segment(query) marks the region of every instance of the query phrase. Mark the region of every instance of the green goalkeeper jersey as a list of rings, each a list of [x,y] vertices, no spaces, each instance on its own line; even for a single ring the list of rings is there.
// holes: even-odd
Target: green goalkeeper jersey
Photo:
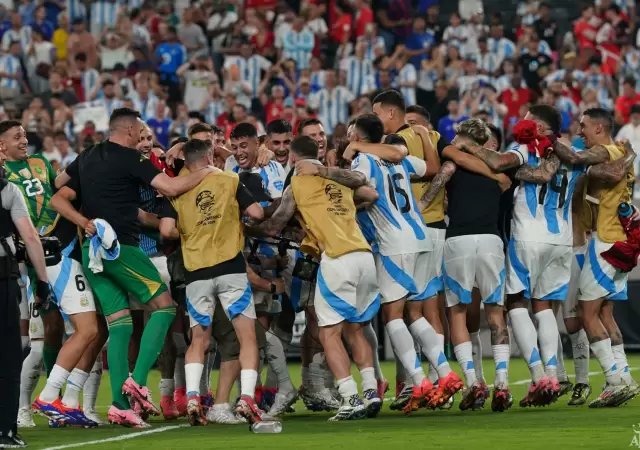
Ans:
[[[22,161],[6,161],[5,165],[8,175],[8,180],[16,185],[21,191],[26,202],[32,222],[34,226],[41,236],[48,235],[53,229],[57,220],[58,216],[57,212],[49,206],[50,201],[54,193],[53,188],[56,175],[47,159],[41,155],[33,155]]]

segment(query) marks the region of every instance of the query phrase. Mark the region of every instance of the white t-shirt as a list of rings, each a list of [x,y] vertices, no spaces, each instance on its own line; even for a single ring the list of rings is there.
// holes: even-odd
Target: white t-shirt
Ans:
[[[126,68],[130,62],[133,61],[133,55],[130,50],[128,44],[123,46],[115,49],[111,49],[107,47],[101,46],[100,50],[101,70],[111,70],[118,63],[122,63]]]
[[[222,14],[218,13],[213,14],[210,18],[207,25],[207,30],[210,31],[226,28],[238,21],[238,15],[232,11],[228,11]],[[212,50],[217,51],[221,49],[223,45],[223,42],[226,36],[224,33],[212,39]]]
[[[411,156],[406,156],[399,165],[391,163],[369,154],[361,153],[352,162],[351,169],[360,172],[366,176],[368,184],[375,188],[379,196],[378,200],[366,212],[370,219],[370,225],[360,222],[361,227],[373,226],[374,230],[365,230],[364,234],[370,236],[374,233],[380,254],[384,256],[407,254],[434,250],[433,241],[428,237],[427,230],[411,189],[410,178],[412,174],[422,178],[426,172],[426,163],[421,159]]]
[[[209,71],[191,70],[184,73],[183,77],[185,81],[185,88],[184,101],[189,111],[199,111],[201,108],[205,98],[208,96],[208,88],[210,84],[218,79],[217,75],[213,72]]]
[[[52,43],[47,41],[42,42],[34,43],[34,61],[36,65],[42,63],[50,65],[53,63],[52,54],[52,50],[56,48]]]

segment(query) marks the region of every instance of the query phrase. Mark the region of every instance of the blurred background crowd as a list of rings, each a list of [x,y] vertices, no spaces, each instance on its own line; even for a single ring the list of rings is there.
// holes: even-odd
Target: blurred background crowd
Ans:
[[[600,105],[615,112],[618,136],[629,139],[637,150],[640,146],[640,45],[635,0],[598,0],[595,4],[567,1],[464,0],[445,2],[434,0],[192,0],[159,1],[143,0],[0,0],[0,118],[20,117],[29,134],[30,152],[43,152],[56,168],[68,165],[80,150],[104,138],[109,114],[115,108],[126,106],[138,109],[154,131],[157,141],[165,148],[175,136],[184,136],[192,122],[207,121],[228,133],[235,124],[248,120],[262,132],[266,123],[281,117],[294,125],[307,117],[318,117],[333,140],[344,136],[349,119],[371,109],[371,99],[379,92],[394,87],[403,93],[408,105],[424,106],[431,126],[449,139],[453,137],[455,124],[469,117],[481,117],[503,129],[507,146],[514,125],[532,103],[554,104],[563,114],[563,132],[579,147],[583,145],[578,133],[581,110]]]

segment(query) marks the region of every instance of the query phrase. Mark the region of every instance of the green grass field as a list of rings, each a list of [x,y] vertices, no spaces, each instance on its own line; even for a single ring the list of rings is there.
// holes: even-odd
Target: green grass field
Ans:
[[[36,417],[37,428],[20,431],[31,449],[51,449],[77,447],[120,449],[183,449],[208,448],[241,449],[253,448],[286,450],[291,449],[393,449],[396,444],[408,449],[438,448],[491,449],[607,449],[628,448],[634,436],[633,426],[640,422],[640,399],[633,400],[623,407],[612,409],[594,409],[565,406],[569,397],[563,397],[555,404],[543,409],[518,408],[517,403],[525,395],[528,370],[521,359],[511,361],[510,379],[515,405],[513,409],[503,413],[494,413],[489,410],[460,412],[456,403],[451,411],[420,411],[408,417],[388,409],[388,400],[378,418],[359,421],[335,423],[326,422],[330,414],[306,412],[301,401],[296,406],[298,412],[284,417],[282,434],[275,435],[250,433],[248,425],[233,426],[211,425],[204,427],[189,427],[184,419],[177,421],[151,420],[153,428],[140,435],[140,430],[132,430],[110,425],[91,430],[66,428],[60,429],[49,429],[44,418]],[[100,413],[106,416],[110,398],[108,376],[104,377],[98,401]],[[591,376],[592,398],[599,392],[604,381],[596,361],[592,360],[591,371],[599,374]],[[395,369],[394,363],[384,363],[385,374],[393,384]],[[158,402],[157,387],[160,374],[153,372],[149,379]],[[493,376],[493,362],[485,359],[484,367],[489,383]],[[295,384],[299,384],[299,366],[294,364],[290,368]],[[633,356],[628,360],[631,368],[640,368],[640,356]],[[38,388],[42,388],[43,378]]]

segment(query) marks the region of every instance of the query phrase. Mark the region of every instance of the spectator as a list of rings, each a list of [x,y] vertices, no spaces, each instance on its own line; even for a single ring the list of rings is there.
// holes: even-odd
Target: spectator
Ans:
[[[54,113],[55,109],[51,102],[52,97],[57,96],[61,99],[64,105],[68,106],[72,106],[78,103],[78,99],[73,90],[67,88],[72,84],[69,82],[64,82],[58,69],[52,69],[49,76],[49,90],[41,95],[44,106],[50,114]]]
[[[31,86],[34,92],[38,94],[45,92],[47,89],[49,73],[55,59],[55,47],[50,42],[45,41],[40,29],[34,29],[32,33],[32,41],[27,52],[29,64],[33,73],[31,77]]]
[[[65,169],[77,158],[78,154],[71,149],[69,140],[65,133],[61,131],[57,131],[54,135],[54,139],[56,148],[61,155],[60,168]]]
[[[145,121],[155,115],[157,104],[161,101],[151,90],[150,79],[149,75],[142,73],[138,73],[135,78],[135,82],[136,90],[130,94],[135,109],[140,112],[142,120]]]
[[[595,14],[593,5],[584,5],[582,9],[581,15],[579,19],[575,21],[573,31],[580,50],[580,56],[584,59],[590,58],[595,52],[597,32],[601,21]]]
[[[223,91],[218,81],[213,81],[208,87],[208,94],[205,99],[200,108],[205,118],[205,121],[210,124],[214,124],[218,122],[218,117],[224,112],[226,107],[223,95]]]
[[[438,44],[442,43],[444,29],[440,23],[439,14],[439,6],[436,2],[427,9],[426,25],[426,29],[434,38],[435,43]]]
[[[640,95],[636,90],[636,82],[633,77],[624,78],[621,95],[617,99],[615,105],[615,120],[618,125],[623,125],[628,123],[630,119],[631,108],[634,105],[640,104]]]
[[[34,21],[34,17],[37,4],[35,0],[22,0],[21,4],[18,7],[18,13],[20,17],[23,24],[27,26],[31,26]]]
[[[141,10],[136,8],[132,10],[130,14],[130,18],[132,25],[132,40],[131,45],[138,47],[150,48],[151,44],[151,35],[148,29],[144,23],[144,18],[143,14]]]
[[[158,69],[160,84],[167,87],[168,91],[168,99],[171,104],[182,101],[180,90],[180,81],[178,73],[178,69],[187,61],[188,53],[185,52],[185,48],[178,40],[177,33],[175,27],[170,26],[167,30],[165,41],[156,47],[155,56],[158,63]],[[186,30],[187,34],[190,34],[191,25],[198,27],[196,24],[190,24]],[[188,10],[185,15],[191,18],[191,14]],[[193,54],[192,57],[197,55]]]
[[[1,65],[0,70],[0,97],[3,101],[5,109],[13,111],[16,107],[15,103],[23,91],[28,89],[24,78],[23,65],[20,58],[21,49],[19,41],[15,41],[9,44],[9,52],[0,58]]]
[[[363,86],[367,78],[373,74],[373,67],[370,60],[365,57],[365,43],[361,41],[356,44],[354,56],[349,56],[341,60],[340,65],[340,70],[346,74],[346,87],[357,97],[363,93]]]
[[[123,103],[121,99],[117,98],[116,93],[116,85],[114,81],[108,78],[102,85],[103,96],[101,100],[105,107],[109,116],[116,109],[123,107]]]
[[[416,69],[420,69],[422,62],[428,60],[431,52],[431,48],[435,45],[434,35],[426,29],[426,22],[424,18],[420,17],[415,17],[413,24],[413,31],[405,43],[406,50],[405,52],[411,59],[412,64],[414,65]]]
[[[411,33],[414,16],[413,6],[411,0],[376,0],[377,5],[373,9],[377,14],[378,20],[382,27],[381,34],[384,38],[387,48],[388,54],[394,49],[396,44],[403,43]]]
[[[211,50],[214,55],[214,61],[216,57],[215,54],[221,52],[225,40],[234,28],[234,24],[238,21],[238,16],[236,12],[229,8],[229,2],[225,1],[221,1],[214,4],[212,13],[207,24],[207,34],[210,40],[210,44]]]
[[[75,55],[75,65],[80,75],[82,86],[82,90],[83,96],[81,100],[86,101],[91,101],[96,99],[101,87],[101,80],[99,72],[95,69],[90,67],[87,63],[87,55],[83,53],[79,53]]]
[[[466,42],[465,28],[458,13],[455,12],[451,14],[449,21],[449,26],[446,27],[443,34],[443,41],[447,43],[448,46],[455,46],[461,53],[463,46]]]
[[[312,33],[304,27],[304,19],[298,16],[294,18],[291,29],[283,36],[282,47],[282,52],[281,59],[293,59],[296,63],[298,69],[304,69],[309,67],[312,52],[315,45],[315,40]]]
[[[618,132],[616,136],[616,141],[629,140],[634,149],[640,149],[640,104],[634,104],[630,110],[630,119]],[[636,179],[640,178],[639,164],[637,161],[635,164],[636,172]]]
[[[417,105],[431,105],[435,100],[435,84],[443,77],[444,71],[444,56],[438,46],[431,49],[431,57],[422,61],[418,77],[417,90],[416,88]]]
[[[184,101],[187,107],[188,111],[200,111],[203,103],[203,99],[207,97],[210,84],[219,80],[214,71],[213,62],[211,58],[205,55],[199,55],[179,67],[176,74],[183,79],[185,84]]]
[[[511,76],[510,85],[500,95],[500,102],[505,105],[507,112],[504,119],[504,129],[510,131],[514,121],[520,118],[520,111],[522,107],[527,105],[531,100],[531,91],[522,85],[522,78],[519,73],[515,73]]]
[[[79,18],[74,20],[72,27],[72,31],[67,40],[67,49],[68,57],[72,62],[76,55],[82,53],[86,55],[87,59],[87,64],[91,67],[96,67],[98,62],[97,46],[97,42],[93,35],[87,31],[84,20]]]
[[[51,127],[51,117],[44,107],[41,98],[36,97],[31,100],[28,108],[22,113],[22,122],[24,127],[27,132],[36,135],[43,136]]]
[[[327,133],[332,134],[335,126],[341,123],[347,123],[349,115],[349,104],[356,98],[346,87],[337,85],[337,75],[335,70],[326,70],[326,86],[311,97],[310,102],[310,106],[318,111],[318,115],[324,126]]]
[[[235,97],[237,103],[241,104],[247,109],[251,107],[253,92],[250,84],[242,80],[242,76],[240,69],[237,65],[233,65],[227,70],[224,82],[224,90],[225,94]],[[279,69],[274,67],[274,71]]]
[[[477,61],[479,73],[485,75],[492,77],[498,75],[500,68],[500,60],[498,55],[489,51],[488,42],[487,38],[484,35],[478,38],[478,46]]]
[[[107,32],[103,39],[100,46],[100,66],[102,71],[110,71],[118,63],[128,64],[133,61],[133,56],[128,43],[124,41],[120,36],[113,32]]]
[[[62,157],[60,153],[55,146],[53,137],[53,133],[47,133],[44,138],[42,144],[42,155],[48,160],[52,167],[55,173],[59,170]]]
[[[191,58],[200,54],[207,54],[207,40],[202,28],[198,24],[194,23],[194,18],[195,10],[192,8],[186,8],[183,13],[182,22],[178,28],[178,37],[180,42],[185,47],[187,54],[183,61],[187,58]],[[182,64],[181,62],[178,66]]]
[[[251,47],[255,52],[256,54],[266,58],[275,58],[276,52],[274,47],[275,37],[274,33],[270,30],[270,26],[263,20],[258,23],[258,33],[250,38]]]
[[[99,0],[91,3],[90,20],[91,25],[90,28],[92,34],[97,41],[107,29],[111,29],[115,27],[119,15],[122,9],[117,0]]]
[[[23,26],[21,16],[17,13],[12,13],[10,16],[11,24],[11,28],[5,31],[2,37],[2,50],[5,52],[9,51],[9,47],[12,42],[19,42],[21,53],[25,53],[31,43],[31,38],[32,30],[30,26]]]
[[[417,71],[414,65],[410,62],[409,57],[405,52],[396,60],[396,69],[398,73],[394,84],[397,86],[404,97],[407,106],[412,106],[417,104],[416,95],[416,88],[418,77]]]
[[[554,58],[557,58],[557,52],[559,48],[559,40],[560,36],[558,32],[558,26],[556,21],[552,19],[551,15],[552,11],[552,8],[550,4],[546,2],[542,2],[539,6],[538,11],[538,19],[534,22],[533,26],[539,38],[545,41],[549,46],[554,55]]]
[[[60,60],[67,60],[67,48],[68,44],[69,32],[68,34],[69,24],[68,15],[64,13],[60,13],[58,17],[59,27],[53,32],[52,39],[52,43],[56,48],[56,58]]]
[[[157,141],[165,148],[169,148],[170,140],[170,132],[173,127],[173,122],[170,117],[167,117],[168,110],[164,102],[159,101],[156,105],[154,115],[146,121],[153,133]]]
[[[449,114],[438,121],[437,131],[448,141],[452,141],[455,136],[455,125],[470,118],[466,115],[462,114],[459,101],[455,98],[449,98],[447,108]]]
[[[596,41],[599,45],[599,49],[602,55],[604,74],[613,75],[617,73],[621,50],[621,46],[628,42],[630,35],[629,24],[622,15],[620,8],[616,5],[610,5],[606,11],[605,16],[605,21],[598,31],[596,37]]]
[[[540,52],[540,42],[534,34],[527,42],[527,46],[528,52],[520,56],[519,61],[519,65],[522,71],[523,77],[528,87],[539,95],[542,95],[541,82],[548,73],[553,63],[552,58],[548,55]]]
[[[352,27],[353,19],[351,13],[343,3],[337,0],[334,7],[337,15],[337,19],[333,23],[330,35],[334,42],[338,43],[342,43],[346,40],[352,41]],[[365,33],[366,31],[366,27],[372,23],[365,25]]]
[[[46,11],[44,5],[39,5],[35,10],[35,21],[31,25],[33,30],[37,29],[42,33],[43,39],[47,41],[51,41],[54,31],[54,27],[46,18]]]
[[[374,15],[372,10],[370,7],[368,0],[354,0],[354,7],[356,12],[355,23],[355,29],[354,36],[357,40],[361,36],[363,36],[366,32],[366,27],[374,22]]]
[[[271,62],[264,57],[253,53],[252,46],[246,42],[240,46],[240,54],[237,56],[227,56],[224,63],[225,81],[231,78],[230,69],[235,66],[239,72],[241,82],[248,85],[250,90],[248,93],[253,98],[258,96],[258,91],[263,77],[263,73],[269,71],[272,65]]]
[[[506,59],[514,58],[516,54],[516,45],[508,39],[504,37],[504,29],[501,24],[491,25],[491,37],[487,39],[487,44],[490,50],[497,58],[499,66]]]

